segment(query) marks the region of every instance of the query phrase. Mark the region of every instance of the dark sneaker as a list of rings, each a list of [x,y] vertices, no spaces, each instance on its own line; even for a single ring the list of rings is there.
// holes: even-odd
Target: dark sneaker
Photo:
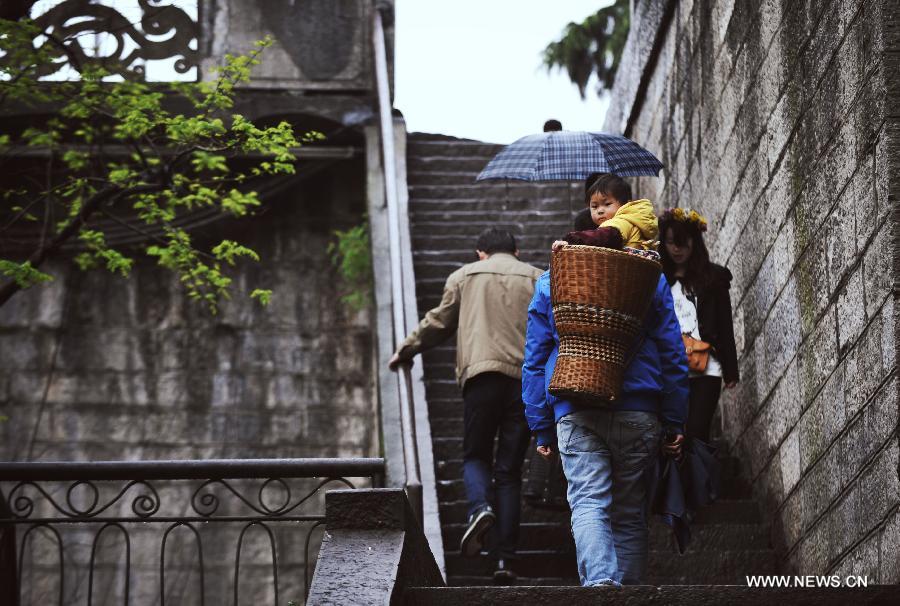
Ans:
[[[517,575],[510,567],[510,560],[499,559],[497,563],[497,567],[493,575],[493,580],[496,585],[513,585],[517,580]]]
[[[476,556],[481,552],[484,542],[484,537],[486,533],[495,523],[496,517],[490,506],[485,506],[472,514],[469,519],[469,523],[460,543],[460,551],[463,556],[468,557],[472,557]]]

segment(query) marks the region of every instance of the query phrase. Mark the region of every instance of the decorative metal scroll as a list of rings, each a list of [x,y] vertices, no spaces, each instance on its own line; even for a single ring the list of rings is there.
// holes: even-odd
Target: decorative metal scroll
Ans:
[[[136,0],[142,15],[133,23],[117,8],[86,0],[65,0],[41,14],[34,16],[35,23],[47,34],[40,43],[54,49],[59,60],[43,69],[42,77],[54,75],[68,65],[78,72],[90,65],[100,66],[112,73],[131,79],[146,79],[145,62],[175,59],[173,67],[177,74],[185,74],[198,65],[199,25],[183,9],[171,3],[162,5],[158,0]]]
[[[210,588],[222,588],[222,573],[205,570],[213,559],[221,564],[234,557],[229,592],[238,605],[242,589],[245,601],[254,589],[244,589],[240,571],[257,566],[249,578],[257,583],[262,576],[278,606],[284,597],[298,601],[308,593],[310,582],[310,549],[314,533],[321,530],[326,519],[315,496],[330,488],[355,488],[350,479],[327,472],[291,477],[264,477],[228,480],[221,477],[176,479],[173,473],[154,474],[154,479],[112,480],[99,475],[89,479],[44,481],[25,479],[11,480],[0,471],[0,549],[9,544],[7,532],[15,536],[20,602],[26,604],[26,596],[45,591],[48,602],[70,603],[73,573],[87,577],[86,604],[98,599],[97,572],[102,569],[115,577],[124,604],[137,592],[133,562],[143,560],[138,554],[157,549],[159,604],[180,600],[166,593],[174,587],[170,575],[185,571],[171,560],[173,532],[183,527],[181,553],[190,552],[191,568],[199,574],[195,583],[177,585],[190,593],[192,603],[218,603],[224,594],[219,590],[219,600]],[[113,570],[101,561],[101,540],[118,540],[122,547]],[[305,577],[301,595],[295,586],[286,596],[278,582],[285,570],[291,571],[289,578]],[[85,533],[91,536],[89,560],[85,551],[81,564],[75,564],[71,550],[86,544]],[[261,547],[248,552],[247,537],[253,533],[259,534]],[[26,554],[32,554],[28,567],[34,580],[30,583],[23,573]],[[283,563],[286,552],[297,564]],[[378,483],[379,473],[369,476],[373,485]],[[0,589],[0,602],[8,597]],[[35,544],[43,539],[43,550]],[[294,565],[306,569],[294,572]],[[35,582],[47,586],[34,588]],[[146,585],[140,595],[147,595]],[[302,564],[298,559],[302,549]]]

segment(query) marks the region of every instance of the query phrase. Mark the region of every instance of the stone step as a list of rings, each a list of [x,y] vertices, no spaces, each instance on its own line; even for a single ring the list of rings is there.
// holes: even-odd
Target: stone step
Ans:
[[[437,486],[438,500],[443,501],[465,500],[465,490],[462,478],[462,459],[440,458],[435,454],[436,459],[442,463],[438,475]],[[751,499],[752,493],[743,478],[734,478],[726,473],[721,476],[720,499],[732,500]],[[529,447],[523,467],[523,473],[527,481],[527,468],[532,456],[536,456]],[[462,457],[462,440],[458,439],[458,447],[453,447]],[[457,438],[450,437],[448,438],[435,438],[435,440],[457,440]]]
[[[411,235],[414,248],[423,248],[417,244],[427,241],[440,234],[440,240],[453,245],[444,247],[440,241],[433,242],[430,248],[434,250],[445,250],[462,249],[468,246],[474,246],[478,237],[485,229],[494,228],[506,230],[515,237],[517,246],[524,248],[545,248],[538,245],[541,241],[546,241],[547,254],[549,259],[549,250],[553,240],[562,236],[571,231],[571,221],[565,218],[542,221],[541,235],[545,240],[531,239],[530,234],[528,241],[518,242],[523,235],[534,231],[527,223],[519,222],[516,213],[508,213],[504,220],[491,220],[480,217],[462,220],[450,220],[430,219],[426,221],[416,221],[412,224]]]
[[[649,579],[655,578],[677,580],[679,584],[736,584],[743,581],[746,575],[762,575],[775,574],[776,559],[772,550],[732,550],[694,551],[679,555],[667,549],[662,551],[651,549],[648,554],[647,575]],[[529,577],[541,576],[545,577],[574,578],[577,574],[575,551],[571,549],[520,551],[512,564],[513,571],[522,576]],[[448,575],[472,576],[488,575],[492,573],[494,563],[485,557],[465,558],[457,551],[445,551],[445,558]]]
[[[679,586],[664,585],[660,586],[647,585],[620,587],[527,586],[503,587],[476,586],[470,577],[452,578],[463,582],[468,587],[407,588],[404,598],[406,606],[529,606],[533,604],[550,605],[583,606],[602,604],[606,606],[634,606],[647,604],[673,606],[723,605],[734,606],[757,606],[763,604],[777,604],[781,606],[869,606],[897,604],[897,587],[884,585],[865,588],[750,588],[743,580],[736,585],[722,586],[699,585]],[[544,579],[523,579],[519,582],[540,581]]]
[[[535,508],[524,502],[522,508],[522,516],[521,521],[524,523],[567,523],[569,518],[568,512],[557,511]],[[439,514],[442,527],[447,524],[462,524],[466,522],[468,503],[464,500],[439,502]]]
[[[583,205],[584,199],[580,184],[576,187],[568,182],[546,182],[504,181],[484,181],[450,185],[435,183],[408,185],[409,200],[426,199],[430,200],[447,199],[527,199],[555,199],[568,205],[569,198],[578,203],[579,208]]]
[[[726,551],[740,549],[765,550],[771,547],[768,527],[761,524],[708,524],[694,526],[687,552],[711,550]],[[573,545],[569,522],[550,523],[543,522],[521,524],[519,549],[526,550],[545,549]],[[651,518],[649,543],[652,550],[676,552],[676,548],[670,528],[664,524],[657,518]],[[445,546],[450,550],[457,549],[467,524],[447,524],[442,527],[442,534]]]
[[[420,207],[411,211],[410,216],[413,231],[421,225],[431,223],[443,223],[451,225],[470,222],[487,222],[497,225],[508,223],[512,212],[497,207],[489,209],[469,209],[427,208],[423,209]],[[514,211],[514,217],[517,222],[528,221],[540,222],[544,225],[567,224],[571,222],[571,214],[567,209],[551,208],[545,208]]]
[[[432,254],[442,254],[448,252],[472,252],[476,243],[477,235],[469,235],[464,237],[457,234],[447,234],[442,230],[434,231],[432,223],[430,231],[425,229],[418,230],[414,229],[411,233],[414,255],[424,250],[432,251]],[[550,247],[553,241],[568,232],[569,228],[564,231],[554,230],[555,231],[543,230],[539,233],[514,233],[516,244],[520,251],[520,259],[528,263],[536,264],[531,260],[527,260],[521,255],[521,251],[544,251],[541,262],[535,265],[539,267],[549,267]]]
[[[444,186],[469,185],[477,183],[476,179],[481,170],[461,170],[457,167],[451,167],[451,170],[424,170],[420,169],[412,170],[407,172],[407,182],[408,186],[421,186],[419,185]]]
[[[512,565],[513,570],[520,576],[535,577],[577,578],[577,571],[574,546],[570,549],[547,549],[526,551],[520,550]],[[445,559],[447,574],[457,576],[486,576],[492,574],[495,563],[486,557],[464,557],[457,550],[446,549],[451,546],[445,544]]]
[[[462,419],[464,407],[460,393],[456,397],[436,398],[427,398],[430,418],[458,418]]]
[[[691,527],[704,524],[759,524],[763,522],[758,503],[750,499],[721,499],[698,511]],[[455,501],[444,501],[439,503],[439,507],[441,524],[465,523],[467,514],[468,506],[465,500],[460,499]],[[526,502],[523,506],[522,522],[564,522],[567,518],[567,513],[544,510],[531,507]]]
[[[579,586],[579,581],[577,577],[570,578],[548,577],[522,577],[520,576],[517,581],[516,586],[539,586],[543,587],[554,586]],[[452,575],[447,575],[447,587],[479,587],[494,586],[493,578],[485,575],[479,576]],[[530,606],[531,602],[523,602],[517,606]],[[482,602],[485,604],[490,604],[490,602]]]
[[[482,156],[485,160],[489,160],[503,149],[502,145],[492,144],[466,140],[452,140],[438,141],[410,138],[407,142],[407,157],[450,157],[454,158],[461,157],[469,158]]]
[[[469,157],[461,156],[424,156],[407,154],[407,169],[408,173],[426,174],[430,172],[460,172],[471,173],[476,176],[486,167],[493,155],[474,155]]]

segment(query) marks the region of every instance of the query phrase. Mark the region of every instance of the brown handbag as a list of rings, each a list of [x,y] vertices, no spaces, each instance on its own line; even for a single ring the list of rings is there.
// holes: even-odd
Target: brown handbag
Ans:
[[[691,337],[687,334],[683,334],[682,336],[688,360],[688,364],[690,371],[701,373],[705,372],[707,367],[712,347],[710,343],[695,339]]]

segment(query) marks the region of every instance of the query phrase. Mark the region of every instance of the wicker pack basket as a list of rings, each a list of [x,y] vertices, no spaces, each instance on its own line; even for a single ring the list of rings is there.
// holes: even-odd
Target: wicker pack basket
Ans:
[[[626,359],[635,347],[644,319],[657,287],[661,266],[658,262],[635,254],[600,247],[568,245],[551,254],[551,299],[555,323],[560,341],[559,353],[548,390],[556,396],[587,401],[602,405],[618,397],[621,390]]]

